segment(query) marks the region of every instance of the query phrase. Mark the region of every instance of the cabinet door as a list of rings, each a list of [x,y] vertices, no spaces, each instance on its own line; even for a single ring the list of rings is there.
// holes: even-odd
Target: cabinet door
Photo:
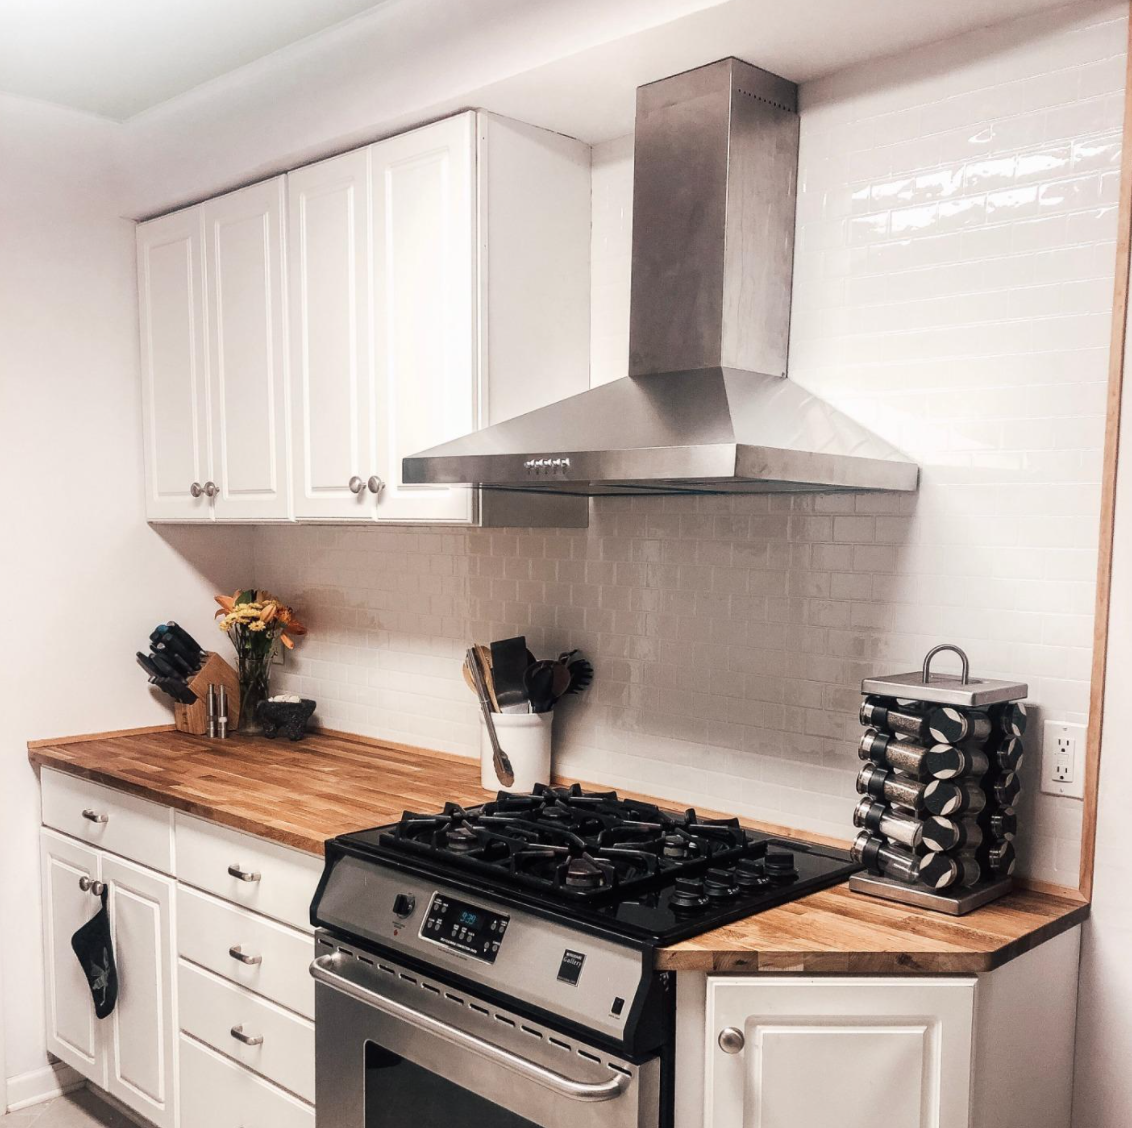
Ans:
[[[208,289],[211,415],[215,481],[219,489],[214,502],[217,520],[285,520],[289,515],[285,395],[285,337],[283,281],[285,177],[278,177],[202,204],[204,214],[206,275]]]
[[[975,979],[924,979],[710,978],[708,982],[704,1128],[876,1128],[968,1128]],[[731,1054],[720,1047],[719,1034],[729,1028],[742,1036],[742,1048]]]
[[[475,174],[475,114],[467,113],[371,146],[374,288],[374,340],[377,407],[371,430],[374,459],[385,485],[377,508],[379,521],[468,522],[473,518],[474,491],[461,487],[402,485],[402,458],[474,430],[477,424]]]
[[[175,960],[172,921],[174,894],[174,881],[126,861],[103,855],[101,876],[110,889],[109,907],[119,982],[118,1004],[108,1019],[107,1091],[160,1128],[173,1126],[176,1107],[174,1089],[175,1016],[173,991]]]
[[[212,520],[213,508],[204,488],[213,475],[208,424],[208,364],[205,338],[204,276],[201,210],[198,206],[138,225],[137,241],[146,497],[146,517],[157,520]]]
[[[99,878],[99,855],[97,851],[49,830],[41,830],[41,869],[46,990],[47,1050],[96,1084],[105,1087],[106,1068],[100,1024],[95,1017],[88,983],[71,946],[71,936],[99,910],[99,900],[93,894],[80,888],[80,880],[94,880]]]
[[[293,506],[296,518],[374,518],[379,497],[367,488],[350,491],[350,481],[365,482],[378,471],[373,463],[368,422],[374,405],[370,350],[369,211],[369,151],[365,148],[288,174],[288,231],[292,408]]]

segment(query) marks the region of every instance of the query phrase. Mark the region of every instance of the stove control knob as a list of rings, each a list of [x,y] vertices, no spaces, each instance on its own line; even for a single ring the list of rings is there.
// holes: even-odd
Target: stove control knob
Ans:
[[[692,910],[703,908],[707,903],[703,880],[693,877],[681,877],[676,880],[671,900],[672,906],[677,909]]]
[[[797,874],[793,852],[783,850],[768,850],[765,856],[764,863],[765,872],[770,877],[780,880],[789,879]]]
[[[763,857],[743,858],[735,865],[735,882],[742,891],[754,891],[766,887],[770,882],[764,867]]]
[[[745,1041],[743,1033],[735,1027],[727,1027],[722,1030],[718,1037],[718,1044],[723,1051],[732,1055],[740,1053],[744,1049]]]
[[[396,916],[403,918],[409,917],[415,911],[415,897],[404,893],[400,893],[395,896],[393,907],[393,911]]]

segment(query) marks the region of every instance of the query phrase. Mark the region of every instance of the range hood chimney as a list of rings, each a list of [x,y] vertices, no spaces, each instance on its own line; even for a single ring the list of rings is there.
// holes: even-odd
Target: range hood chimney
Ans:
[[[404,459],[405,483],[467,483],[494,490],[590,495],[624,495],[916,489],[917,466],[859,424],[786,379],[797,181],[799,128],[796,85],[732,57],[638,88],[636,113],[629,376]]]

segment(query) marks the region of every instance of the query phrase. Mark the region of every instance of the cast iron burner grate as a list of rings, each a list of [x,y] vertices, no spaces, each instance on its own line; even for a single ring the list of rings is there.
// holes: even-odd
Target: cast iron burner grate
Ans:
[[[692,807],[681,814],[609,792],[584,792],[579,786],[553,787],[538,785],[531,794],[500,792],[495,800],[468,809],[449,802],[438,816],[405,811],[400,821],[380,834],[380,841],[386,847],[491,878],[503,886],[519,886],[574,901],[597,902],[624,899],[722,863],[761,852],[766,847],[751,841],[737,819],[702,819]]]

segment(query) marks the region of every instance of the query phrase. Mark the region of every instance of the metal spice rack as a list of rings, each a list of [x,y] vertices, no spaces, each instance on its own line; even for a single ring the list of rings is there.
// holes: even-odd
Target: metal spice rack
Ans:
[[[1005,894],[1013,887],[1017,818],[1013,807],[1020,789],[1018,771],[1022,765],[1028,687],[1025,683],[971,678],[968,656],[954,644],[942,644],[929,650],[919,671],[863,680],[861,720],[867,727],[858,750],[863,763],[856,785],[862,796],[853,815],[859,831],[852,853],[865,869],[850,878],[850,890],[960,916]],[[961,660],[960,676],[932,673],[931,662],[942,651],[953,651]]]

